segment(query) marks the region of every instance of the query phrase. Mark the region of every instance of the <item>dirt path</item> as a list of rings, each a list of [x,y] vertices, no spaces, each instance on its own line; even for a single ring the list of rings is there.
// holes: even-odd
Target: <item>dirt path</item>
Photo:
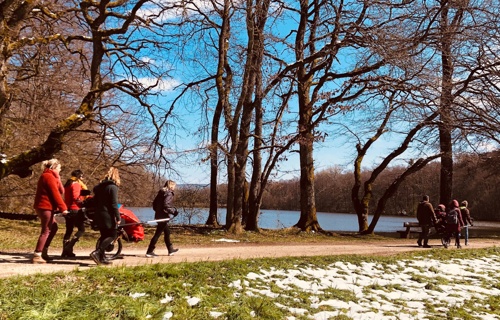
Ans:
[[[146,259],[144,249],[124,248],[122,258],[113,261],[113,266],[132,266],[159,263],[169,263],[225,260],[269,257],[300,256],[316,256],[349,254],[368,255],[388,255],[417,250],[430,250],[416,247],[415,239],[401,239],[397,241],[376,241],[367,243],[357,242],[346,242],[331,244],[317,244],[284,245],[280,244],[274,245],[265,245],[233,243],[222,243],[210,246],[196,247],[179,247],[180,251],[173,256],[168,256],[166,250],[156,250],[160,257]],[[89,256],[89,251],[76,251],[77,257],[72,259],[55,258],[52,263],[41,265],[30,264],[31,254],[26,252],[8,253],[0,251],[0,277],[7,277],[17,275],[25,275],[39,273],[48,273],[60,271],[85,270],[96,266]],[[500,239],[471,239],[470,245],[460,250],[469,250],[477,248],[500,247]],[[430,243],[436,249],[443,248],[434,241]],[[447,250],[458,250],[453,247]]]

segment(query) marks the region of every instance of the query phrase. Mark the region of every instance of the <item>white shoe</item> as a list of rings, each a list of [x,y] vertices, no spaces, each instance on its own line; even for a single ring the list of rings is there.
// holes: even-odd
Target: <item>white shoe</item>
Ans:
[[[158,255],[153,252],[149,253],[145,253],[147,254],[145,255],[147,258],[151,258],[158,257]]]

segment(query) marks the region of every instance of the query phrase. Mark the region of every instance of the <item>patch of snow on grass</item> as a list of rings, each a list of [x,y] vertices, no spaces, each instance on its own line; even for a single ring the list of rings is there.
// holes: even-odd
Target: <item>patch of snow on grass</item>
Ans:
[[[358,265],[339,261],[324,269],[318,269],[313,266],[287,270],[272,268],[249,273],[246,278],[245,288],[241,285],[241,281],[235,281],[229,285],[250,295],[260,295],[268,298],[287,297],[290,291],[290,306],[286,306],[286,298],[275,305],[294,314],[303,315],[307,313],[307,307],[322,310],[309,316],[314,319],[326,319],[337,316],[346,316],[356,319],[424,319],[431,317],[444,317],[451,306],[463,306],[466,301],[473,299],[483,301],[490,297],[500,296],[500,289],[487,281],[490,274],[498,274],[498,259],[494,257],[488,259],[442,261],[425,258],[421,260],[399,261],[392,264],[362,263]],[[300,308],[297,303],[296,295],[309,296],[310,305]],[[471,312],[470,317],[499,319],[496,315]],[[338,292],[338,297],[331,297],[331,291]],[[272,285],[265,289],[266,283]]]

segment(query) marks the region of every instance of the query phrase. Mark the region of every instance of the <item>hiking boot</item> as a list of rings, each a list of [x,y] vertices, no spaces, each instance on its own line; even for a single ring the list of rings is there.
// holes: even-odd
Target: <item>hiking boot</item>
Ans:
[[[75,258],[76,256],[76,254],[75,254],[71,252],[72,253],[63,252],[61,256],[63,258]]]
[[[62,257],[68,258],[72,258],[76,257],[76,256],[73,251],[73,246],[74,248],[75,243],[79,241],[79,238],[74,237],[70,240],[64,240],[63,243],[63,250],[61,256]]]
[[[53,260],[53,258],[49,257],[48,252],[48,248],[44,248],[41,254],[41,256],[44,260],[48,262]]]
[[[41,255],[41,253],[35,252],[32,257],[31,262],[34,264],[45,264],[46,262],[47,261],[43,259]]]
[[[148,254],[147,252],[145,256],[148,258],[154,258],[159,256],[153,252],[149,252]]]
[[[177,249],[171,248],[170,250],[169,248],[168,255],[170,256],[175,255],[173,254],[179,251],[179,249]]]
[[[100,258],[100,252],[97,250],[96,250],[91,253],[90,252],[90,256],[97,265],[101,265],[102,263],[102,262]]]

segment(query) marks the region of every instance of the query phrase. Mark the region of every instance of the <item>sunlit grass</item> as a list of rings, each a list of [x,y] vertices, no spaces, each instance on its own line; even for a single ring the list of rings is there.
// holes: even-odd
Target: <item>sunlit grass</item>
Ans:
[[[377,241],[397,241],[400,239],[376,235],[362,236],[352,233],[339,234],[325,233],[311,233],[301,232],[295,228],[291,228],[276,230],[262,230],[259,232],[244,232],[237,235],[228,233],[222,228],[208,228],[201,226],[171,226],[172,234],[172,240],[177,245],[191,246],[196,245],[216,245],[215,240],[223,238],[226,239],[236,240],[242,243],[269,244],[282,243],[280,244],[323,243],[345,241],[354,242]],[[0,242],[0,250],[6,252],[21,251],[30,251],[34,248],[40,232],[40,225],[39,221],[20,221],[0,219],[0,231],[2,235],[2,239]],[[92,230],[88,227],[85,234],[75,246],[75,250],[93,248],[99,236],[99,232]],[[126,247],[138,248],[145,249],[154,233],[154,227],[145,227],[145,241],[137,243],[125,243]],[[65,224],[59,226],[59,230],[51,244],[51,251],[59,253],[62,247],[62,238],[65,231]]]
[[[284,280],[284,276],[277,276],[269,284],[257,279],[241,281],[251,273],[259,273],[263,270],[304,270],[311,268],[320,270],[340,262],[361,268],[369,262],[389,274],[395,273],[391,265],[403,261],[419,261],[423,254],[416,252],[387,257],[334,256],[297,258],[257,259],[171,264],[154,264],[135,267],[122,266],[107,268],[96,267],[89,270],[22,276],[0,279],[0,319],[162,319],[171,314],[173,319],[210,319],[219,314],[221,319],[283,319],[292,315],[297,319],[307,319],[309,315],[323,311],[331,311],[335,309],[328,305],[313,307],[314,301],[333,300],[346,303],[359,302],[359,297],[349,290],[335,288],[334,284],[319,292],[301,290],[292,284],[287,288],[280,287],[273,281]],[[422,312],[441,313],[437,308],[448,308],[444,315],[449,318],[467,319],[471,312],[500,315],[500,298],[489,297],[483,302],[473,299],[462,305],[447,306],[425,303]],[[425,257],[450,263],[458,259],[470,259],[498,257],[500,253],[499,248],[456,251],[452,254],[445,250],[427,253]],[[395,291],[406,292],[411,289],[394,284],[381,286],[376,278],[373,284],[362,289],[365,296],[379,290],[383,293],[374,302],[389,299],[388,294]],[[441,277],[429,277],[413,274],[413,282],[428,284],[427,290],[434,290],[441,285],[452,285]],[[488,288],[499,286],[500,278],[498,274],[482,285]],[[309,280],[312,284],[322,280],[303,273],[296,276],[296,280]],[[334,319],[348,319],[348,307],[337,315]],[[408,300],[395,300],[394,305],[407,309]],[[387,316],[398,316],[398,311],[384,311]],[[429,315],[429,319],[440,318]]]

